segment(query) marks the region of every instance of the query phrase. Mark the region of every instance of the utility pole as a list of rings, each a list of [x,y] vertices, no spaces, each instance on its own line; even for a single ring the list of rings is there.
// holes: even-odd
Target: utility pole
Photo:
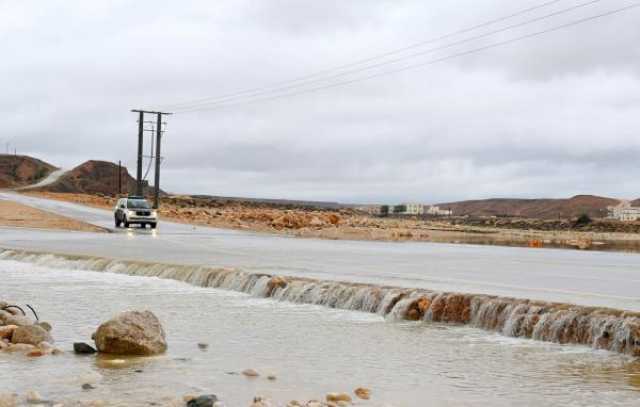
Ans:
[[[119,160],[118,165],[118,195],[119,197],[122,193],[122,171],[121,160]]]
[[[143,195],[142,175],[143,153],[143,144],[144,122],[144,111],[138,111],[139,115],[138,124],[138,143],[137,166],[137,176],[136,178],[137,182],[136,191],[136,195],[141,196]]]
[[[155,176],[154,185],[155,189],[154,204],[154,208],[157,209],[159,208],[160,176],[161,150],[162,126],[162,114],[157,114],[156,137],[155,172]]]
[[[156,144],[155,163],[154,208],[159,209],[160,177],[161,152],[162,126],[163,123],[162,118],[163,115],[171,115],[172,113],[167,112],[151,111],[139,110],[135,109],[131,111],[134,112],[139,113],[138,126],[138,155],[137,178],[137,194],[142,196],[143,192],[142,167],[143,153],[144,114],[155,114],[157,123],[156,128]]]

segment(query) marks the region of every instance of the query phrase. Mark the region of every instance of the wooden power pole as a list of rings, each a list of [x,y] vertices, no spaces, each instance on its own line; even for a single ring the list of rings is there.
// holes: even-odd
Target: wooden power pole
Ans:
[[[148,111],[135,109],[131,111],[139,114],[138,123],[138,144],[137,177],[137,187],[136,194],[142,197],[143,193],[142,164],[143,158],[143,145],[144,123],[144,114],[156,114],[156,148],[155,154],[152,154],[155,161],[154,197],[154,208],[159,209],[160,179],[161,149],[161,142],[163,130],[163,126],[162,115],[170,115],[173,113],[154,111]]]
[[[118,163],[118,195],[119,197],[122,193],[122,167],[121,160],[119,160]]]

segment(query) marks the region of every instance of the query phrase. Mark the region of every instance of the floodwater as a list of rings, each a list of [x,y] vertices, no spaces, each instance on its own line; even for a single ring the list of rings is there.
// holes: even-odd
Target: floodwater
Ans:
[[[640,362],[628,356],[582,347],[511,338],[471,327],[417,322],[393,322],[373,314],[257,298],[241,293],[210,288],[200,288],[176,281],[66,268],[60,262],[53,268],[26,262],[0,260],[3,300],[33,304],[43,319],[52,323],[58,346],[68,351],[64,355],[30,359],[15,355],[0,354],[0,392],[37,390],[48,400],[105,400],[122,405],[149,405],[150,401],[162,405],[187,393],[216,393],[229,407],[248,406],[255,395],[264,395],[282,403],[292,399],[317,399],[331,391],[350,391],[359,386],[371,387],[373,398],[361,405],[380,406],[464,406],[468,405],[517,406],[561,405],[568,406],[601,405],[637,406],[640,393]],[[90,335],[100,322],[125,309],[151,309],[158,315],[167,330],[169,352],[161,357],[133,360],[114,366],[92,356],[77,356],[69,351],[74,341],[89,341]],[[251,379],[233,373],[251,367],[265,374],[274,373],[278,379],[272,383],[263,377]],[[206,352],[197,347],[199,341],[210,345]],[[83,383],[91,383],[96,389],[81,390]]]
[[[536,249],[433,243],[402,243],[355,241],[339,241],[291,238],[280,236],[185,225],[161,221],[158,230],[119,229],[114,233],[89,233],[10,229],[0,229],[0,247],[134,260],[219,267],[232,267],[252,272],[437,290],[496,295],[640,311],[640,254],[549,249]],[[112,227],[112,212],[103,210],[0,191],[0,199],[8,199],[104,227]]]

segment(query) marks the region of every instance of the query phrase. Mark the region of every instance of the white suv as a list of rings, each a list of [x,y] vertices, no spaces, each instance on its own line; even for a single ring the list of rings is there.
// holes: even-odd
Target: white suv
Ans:
[[[158,218],[157,211],[153,209],[147,200],[142,197],[132,196],[119,199],[114,210],[114,214],[115,228],[119,227],[123,224],[127,228],[132,224],[139,224],[143,229],[148,224],[152,229],[156,229]]]

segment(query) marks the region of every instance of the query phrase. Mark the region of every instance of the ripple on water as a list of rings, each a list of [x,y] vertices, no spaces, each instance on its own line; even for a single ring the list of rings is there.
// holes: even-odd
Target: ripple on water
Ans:
[[[637,405],[640,386],[640,365],[630,357],[578,347],[511,338],[469,327],[413,322],[390,322],[377,315],[253,298],[241,293],[196,287],[170,280],[50,268],[11,261],[0,261],[4,293],[11,293],[11,301],[34,304],[43,317],[53,323],[55,336],[62,348],[70,349],[73,341],[87,340],[99,322],[124,309],[149,308],[158,314],[167,329],[170,349],[167,355],[152,359],[126,360],[124,364],[109,365],[98,359],[77,357],[68,352],[60,357],[26,360],[15,355],[0,357],[0,390],[21,391],[36,388],[48,399],[120,398],[125,405],[134,405],[195,392],[214,392],[224,398],[230,406],[244,406],[255,394],[264,394],[278,400],[317,398],[330,391],[349,391],[360,386],[373,388],[374,403],[390,402],[397,406],[456,405]],[[249,381],[241,376],[229,374],[249,367],[278,374],[276,383],[261,379]],[[95,390],[81,391],[83,382],[95,385]],[[205,353],[195,345],[199,342],[210,343]]]

